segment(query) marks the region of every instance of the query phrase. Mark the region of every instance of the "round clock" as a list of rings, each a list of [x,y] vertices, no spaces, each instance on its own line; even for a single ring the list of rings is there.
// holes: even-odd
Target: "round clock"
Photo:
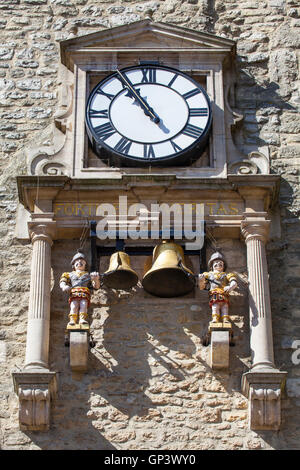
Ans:
[[[108,160],[111,165],[126,166],[155,166],[182,165],[199,157],[206,144],[212,120],[212,114],[209,99],[205,91],[197,82],[187,75],[175,69],[159,65],[139,65],[117,70],[97,84],[89,96],[86,109],[86,126],[88,135],[94,151],[104,160]]]

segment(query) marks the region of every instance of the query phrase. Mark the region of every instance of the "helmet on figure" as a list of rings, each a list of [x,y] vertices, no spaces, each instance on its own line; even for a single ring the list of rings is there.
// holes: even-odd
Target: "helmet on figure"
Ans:
[[[226,262],[223,256],[220,252],[217,252],[213,253],[208,262],[208,266],[209,270],[211,270],[213,266],[213,264],[216,260],[220,260],[223,261],[224,265],[224,270],[226,270],[227,266]]]
[[[85,256],[82,252],[78,251],[73,257],[71,262],[71,266],[74,267],[75,262],[79,259],[83,259],[85,262],[87,266],[87,261]]]

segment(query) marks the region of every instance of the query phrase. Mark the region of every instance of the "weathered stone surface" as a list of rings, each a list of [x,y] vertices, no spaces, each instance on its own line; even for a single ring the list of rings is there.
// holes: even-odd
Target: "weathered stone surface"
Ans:
[[[228,369],[229,365],[229,331],[211,331],[210,358],[210,364],[213,369]]]
[[[70,352],[70,366],[73,371],[86,372],[88,367],[88,333],[83,331],[69,331],[70,341],[70,346],[69,344]]]
[[[287,395],[290,397],[294,397],[299,398],[300,396],[300,378],[288,378],[286,383]]]

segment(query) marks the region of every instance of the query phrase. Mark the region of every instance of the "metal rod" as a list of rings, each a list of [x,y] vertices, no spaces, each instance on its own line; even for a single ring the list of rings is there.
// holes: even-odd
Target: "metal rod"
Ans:
[[[156,240],[167,239],[174,240],[174,228],[170,228],[168,231],[169,236],[167,238],[166,235],[167,230],[160,230],[156,232],[158,236],[157,236]],[[91,221],[91,236],[93,236],[97,238],[96,228],[97,222],[95,221]],[[154,240],[155,239],[151,237],[153,234],[151,230],[147,230],[149,231],[143,231],[147,236],[146,238]],[[115,232],[116,236],[116,240],[127,240],[125,239],[120,237],[119,235],[121,231],[116,229]],[[181,238],[177,238],[175,239],[179,241],[185,239],[183,230],[181,233]],[[203,234],[205,238],[205,227],[204,229],[204,233]],[[176,228],[176,233],[178,236],[178,231]]]
[[[94,221],[92,221],[90,225],[90,237],[91,257],[91,272],[96,271],[97,269],[97,260],[98,256],[97,255],[97,247],[96,228],[96,222]]]
[[[141,244],[134,246],[125,244],[125,239],[119,238],[119,231],[116,230],[115,246],[97,246],[96,221],[91,221],[90,225],[91,249],[91,262],[92,270],[96,270],[100,263],[100,257],[106,256],[110,256],[117,251],[125,251],[128,255],[135,256],[151,256],[155,247],[155,244],[151,245],[141,245]],[[205,225],[204,227],[204,243],[202,248],[197,250],[185,250],[184,246],[181,245],[186,255],[193,256],[199,256],[199,263],[200,273],[206,270],[206,256],[207,242],[205,234]],[[163,239],[164,231],[160,230],[158,233],[159,236],[157,240]],[[174,229],[170,229],[170,235],[169,239],[174,239]],[[148,235],[151,235],[151,231],[148,231]]]

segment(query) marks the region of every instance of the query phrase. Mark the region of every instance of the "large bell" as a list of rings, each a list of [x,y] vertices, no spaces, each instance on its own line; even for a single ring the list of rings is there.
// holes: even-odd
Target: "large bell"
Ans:
[[[131,268],[130,263],[130,258],[128,254],[121,251],[113,253],[110,259],[109,269],[103,274],[103,283],[110,288],[127,290],[131,288],[137,284],[138,280],[138,276],[135,271]]]
[[[193,272],[184,265],[184,253],[182,247],[172,242],[163,242],[154,248],[152,260],[153,260],[152,266],[145,274],[142,281],[142,285],[147,292],[158,297],[175,297],[183,295],[193,290],[195,283],[195,278]]]

